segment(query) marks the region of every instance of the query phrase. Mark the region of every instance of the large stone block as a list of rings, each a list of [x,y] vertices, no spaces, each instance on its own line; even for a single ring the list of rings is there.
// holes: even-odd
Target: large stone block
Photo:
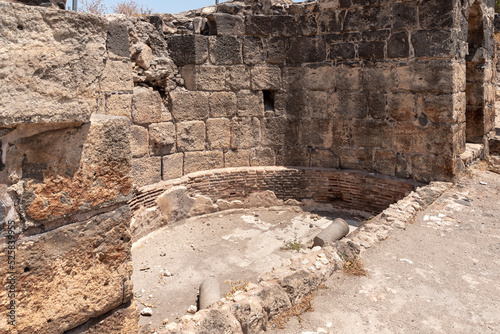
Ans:
[[[106,48],[111,58],[119,58],[123,57],[126,58],[130,57],[129,42],[128,28],[125,23],[117,22],[110,22],[107,32]]]
[[[294,37],[290,38],[289,43],[287,50],[287,61],[295,64],[300,63],[313,62],[311,63],[325,61],[327,56],[326,49],[326,45],[325,40],[323,36],[302,36],[300,37]]]
[[[107,60],[104,72],[100,82],[100,87],[103,92],[122,91],[132,91],[134,88],[132,67],[130,63],[126,61],[119,61]]]
[[[417,8],[416,3],[412,2],[405,2],[401,3],[395,3],[392,5],[393,15],[393,29],[397,31],[400,30],[410,31],[417,28]]]
[[[170,92],[172,111],[172,115],[176,122],[192,120],[204,120],[208,118],[209,114],[209,93],[207,92],[173,91],[175,92]]]
[[[347,31],[370,31],[391,28],[391,15],[390,6],[376,6],[357,8],[352,8],[347,11],[344,22],[343,28]]]
[[[250,15],[246,16],[245,27],[245,35],[260,35],[267,36],[271,35],[271,16],[264,16]]]
[[[304,74],[303,81],[304,87],[309,89],[316,90],[329,90],[335,88],[335,71],[334,67],[330,64],[311,64],[304,67]]]
[[[307,148],[297,147],[283,147],[285,148],[278,149],[276,153],[276,166],[295,166],[310,167],[310,152]]]
[[[210,35],[225,35],[240,36],[244,34],[245,27],[243,18],[241,16],[224,13],[215,13],[207,16],[207,18],[210,30]]]
[[[272,147],[293,146],[297,144],[297,139],[298,133],[297,122],[293,120],[281,117],[274,117],[270,118],[264,118],[261,123],[262,123],[262,145],[265,146]]]
[[[340,64],[335,69],[335,85],[337,90],[341,91],[356,90],[360,90],[362,87],[362,71],[359,65],[355,64]]]
[[[131,115],[132,95],[130,94],[113,94],[106,97],[105,114],[115,116],[125,116],[131,119]]]
[[[360,149],[344,148],[339,151],[340,167],[343,169],[352,169],[359,170],[374,171],[373,154],[374,154],[372,149]]]
[[[415,57],[437,57],[446,58],[453,57],[457,52],[457,45],[456,32],[453,30],[420,30],[412,32],[411,41],[414,48]]]
[[[268,90],[275,91],[281,89],[281,71],[280,67],[270,65],[266,66],[258,65],[251,68],[252,90],[256,91],[261,90]]]
[[[269,148],[256,148],[251,150],[250,155],[250,165],[253,166],[271,166],[275,165],[275,153],[273,149]]]
[[[267,51],[267,55],[266,62],[272,64],[283,64],[286,59],[286,39],[278,37],[273,37],[266,40]]]
[[[370,42],[363,42],[359,43],[358,48],[358,52],[359,58],[366,59],[384,59],[385,57],[385,49],[386,47],[385,42],[377,41],[372,41]]]
[[[149,147],[149,143],[148,130],[144,127],[140,126],[132,125],[130,129],[131,134],[130,135],[131,138],[130,141],[132,156],[135,158],[144,156],[148,153]]]
[[[231,122],[231,149],[237,149],[252,148],[258,146],[260,141],[260,121],[256,118],[247,117],[243,118],[233,118]]]
[[[375,150],[374,161],[374,171],[382,174],[394,176],[396,172],[397,161],[395,151],[379,150]]]
[[[226,71],[225,67],[221,66],[197,66],[195,80],[196,90],[215,91],[220,91],[227,90],[226,79]]]
[[[310,160],[311,158],[310,167],[333,168],[338,168],[340,164],[339,157],[334,153],[330,150],[312,149],[311,154]]]
[[[308,117],[307,108],[307,97],[305,92],[284,92],[283,91],[275,93],[275,110],[276,114],[285,115],[291,118]]]
[[[401,33],[396,33],[391,36],[387,43],[387,54],[388,58],[409,58],[409,38],[407,32],[399,32]],[[415,53],[421,52],[416,50],[415,50]]]
[[[263,93],[259,91],[252,91],[242,90],[237,93],[238,106],[237,115],[240,117],[254,117],[252,116],[260,117],[264,115],[264,106]]]
[[[240,40],[236,37],[230,36],[209,36],[209,48],[210,52],[209,57],[211,63],[215,65],[233,65],[242,63],[242,49]]]
[[[284,66],[283,69],[283,80],[282,84],[284,90],[293,92],[298,91],[302,91],[303,87],[304,68],[301,66]]]
[[[210,106],[210,117],[212,118],[227,117],[231,117],[235,115],[237,108],[237,98],[235,93],[229,92],[215,92],[210,94],[209,102]]]
[[[407,65],[400,65],[398,68],[398,75],[399,79],[398,86],[400,90],[416,92],[451,93],[465,90],[465,67],[458,63],[454,64],[452,60],[444,61],[435,60],[433,61],[426,61],[412,62]]]
[[[341,29],[341,25],[343,17],[344,11],[323,10],[318,14],[317,24],[319,28],[319,31],[324,33],[326,32],[330,33],[339,32]]]
[[[132,159],[132,175],[133,182],[136,187],[141,187],[153,184],[161,181],[161,157],[148,157]]]
[[[245,36],[243,42],[243,58],[245,64],[260,64],[265,62],[266,56],[266,52],[264,49],[262,38],[257,36]]]
[[[16,272],[15,276],[16,296],[16,327],[7,324],[6,318],[0,322],[0,332],[5,333],[62,333],[116,308],[133,297],[130,277],[132,273],[131,256],[131,241],[129,229],[130,215],[128,205],[123,205],[110,212],[94,215],[81,221],[39,234],[19,238],[16,243]],[[6,243],[2,243],[0,273],[2,286],[7,287],[12,270],[8,268]],[[9,300],[7,288],[0,291],[0,306],[7,311]]]
[[[177,146],[178,150],[183,152],[188,151],[200,151],[205,149],[205,137],[206,139],[205,123],[202,121],[189,121],[177,123]]]
[[[249,166],[250,162],[249,163],[250,157],[250,150],[230,150],[224,154],[225,168],[232,167],[238,167]]]
[[[216,119],[208,119],[206,123],[207,133],[207,142],[210,149],[218,149],[227,150],[230,145],[230,120],[223,118],[218,118]]]
[[[161,121],[162,113],[162,104],[161,97],[158,91],[156,91],[141,87],[136,87],[134,90],[134,94],[132,100],[132,119],[135,124],[148,124],[157,122]]]
[[[322,91],[309,91],[307,94],[307,104],[309,116],[312,118],[323,118],[323,119],[327,118],[329,114],[328,111],[328,92]]]
[[[387,100],[388,112],[390,117],[396,121],[409,122],[417,115],[416,100],[415,94],[402,92],[404,93],[388,93]]]
[[[173,61],[178,66],[193,64],[204,64],[208,57],[208,37],[197,35],[177,35],[168,37],[167,39],[169,54]]]
[[[327,149],[331,148],[333,143],[333,132],[332,121],[328,120],[318,119],[304,119],[299,122],[298,131],[299,135],[299,139],[298,141],[300,146],[304,146],[316,148]]]
[[[149,139],[150,149],[153,155],[161,155],[170,154],[175,152],[176,134],[175,125],[171,122],[163,122],[149,125]]]
[[[176,154],[167,155],[162,158],[162,180],[167,180],[181,177],[183,174],[184,153],[174,153]]]
[[[204,151],[202,152],[189,152],[185,153],[184,166],[184,173],[187,174],[198,171],[214,169],[223,167],[223,151]]]
[[[357,120],[353,122],[352,131],[352,140],[355,146],[362,148],[371,148],[392,149],[393,143],[393,135],[394,131],[392,122],[373,120],[365,119],[367,120]]]
[[[272,15],[271,18],[271,32],[272,36],[282,36],[287,37],[296,36],[298,32],[297,22],[295,16],[289,15]]]
[[[337,59],[354,59],[356,55],[355,44],[353,43],[333,43],[328,46],[328,59],[334,60]]]
[[[372,118],[377,119],[385,119],[387,116],[387,95],[383,92],[372,91],[368,93],[368,112]]]
[[[363,88],[368,91],[372,90],[381,91],[395,91],[397,86],[397,82],[398,76],[397,70],[395,66],[391,64],[381,63],[375,63],[370,66],[366,66],[363,70]]]
[[[328,102],[329,108],[329,112],[332,116],[344,119],[363,118],[367,116],[367,94],[363,92],[359,92],[340,92],[330,93]]]
[[[445,1],[445,2],[437,0],[426,0],[419,3],[418,7],[419,17],[420,26],[424,29],[443,28],[452,28],[456,27],[457,23],[455,18],[457,14],[457,6],[458,2],[454,1]]]
[[[425,128],[420,127],[409,123],[398,123],[395,125],[394,136],[394,143],[396,151],[400,153],[437,154],[444,156],[448,156],[453,154],[453,128],[448,126],[431,125]]]
[[[235,91],[247,89],[250,89],[250,71],[248,67],[243,65],[237,65],[233,66],[228,66],[226,73],[226,80],[228,84],[230,89]]]

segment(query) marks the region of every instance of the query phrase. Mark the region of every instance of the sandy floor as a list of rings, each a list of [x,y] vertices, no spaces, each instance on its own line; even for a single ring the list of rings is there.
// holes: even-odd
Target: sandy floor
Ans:
[[[153,315],[149,317],[141,316],[140,325],[144,325],[144,332],[148,332],[160,325],[165,318],[173,322],[183,316],[190,305],[196,305],[199,285],[206,278],[213,274],[221,283],[222,294],[227,292],[229,286],[224,284],[225,280],[244,280],[257,282],[259,276],[282,264],[284,260],[291,258],[296,253],[280,249],[288,242],[297,239],[304,244],[311,240],[335,218],[342,217],[354,228],[363,219],[362,215],[354,216],[345,212],[312,214],[280,208],[279,210],[256,210],[222,213],[193,218],[175,226],[162,229],[137,242],[133,248],[134,273],[132,278],[134,286],[134,294],[138,301],[140,310],[147,306],[152,306]]]
[[[389,238],[363,254],[363,259],[369,276],[359,278],[336,274],[327,281],[327,290],[319,290],[313,303],[315,311],[304,314],[302,324],[294,317],[283,330],[271,329],[270,334],[287,333],[387,333],[500,333],[500,175],[475,169],[472,177],[465,177],[455,186],[424,212],[418,215],[416,222],[405,230],[393,231]]]

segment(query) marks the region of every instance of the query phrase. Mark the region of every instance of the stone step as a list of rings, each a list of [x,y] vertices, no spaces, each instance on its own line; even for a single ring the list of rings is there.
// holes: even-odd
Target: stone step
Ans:
[[[500,137],[497,131],[497,136],[494,137],[489,140],[489,148],[490,154],[495,155],[500,155]]]

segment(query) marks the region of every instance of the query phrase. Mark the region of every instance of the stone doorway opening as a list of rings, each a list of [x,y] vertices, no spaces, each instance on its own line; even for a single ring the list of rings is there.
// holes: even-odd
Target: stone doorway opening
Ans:
[[[485,132],[485,128],[486,88],[485,83],[486,53],[484,46],[485,36],[484,31],[483,12],[478,1],[471,6],[468,21],[468,35],[467,39],[468,45],[468,54],[466,57],[466,143],[472,143],[483,144],[483,139]]]

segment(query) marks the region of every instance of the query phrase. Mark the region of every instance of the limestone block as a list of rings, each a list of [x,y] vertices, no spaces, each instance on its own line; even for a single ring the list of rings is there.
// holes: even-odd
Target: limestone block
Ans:
[[[248,117],[246,118],[233,118],[231,122],[231,149],[237,149],[252,148],[258,146],[260,139],[260,121],[256,118],[252,118]]]
[[[233,15],[225,13],[214,13],[207,16],[208,21],[210,29],[210,35],[227,35],[240,36],[244,34],[244,21],[242,17],[237,15]]]
[[[297,144],[298,129],[296,121],[290,119],[279,117],[273,117],[269,118],[264,118],[261,123],[262,125],[262,146],[272,147],[293,146]]]
[[[235,93],[229,92],[212,92],[209,97],[210,113],[210,117],[212,118],[227,117],[231,117],[235,115],[237,108],[237,98]]]
[[[387,109],[388,101],[387,94],[383,92],[371,91],[367,97],[368,107],[368,111],[371,117],[375,119],[385,119],[387,116]]]
[[[301,66],[284,66],[283,69],[283,89],[287,91],[293,91],[291,92],[300,91],[304,88],[303,87],[304,68]]]
[[[311,151],[311,167],[332,168],[338,168],[340,163],[339,158],[336,154],[329,150],[313,149]]]
[[[439,154],[447,156],[453,153],[453,128],[445,126],[431,125],[425,128],[409,123],[396,123],[394,133],[394,145],[397,152],[408,153],[433,154]]]
[[[129,137],[129,120],[124,117],[93,115],[90,123],[77,128],[72,127],[54,130],[40,125],[22,126],[8,134],[15,136],[18,130],[21,138],[11,138],[11,148],[7,155],[7,165],[16,168],[17,178],[26,180],[18,195],[20,210],[25,211],[26,226],[36,227],[42,224],[46,226],[51,221],[64,222],[60,219],[70,215],[84,212],[127,201],[131,194],[132,183],[129,175],[131,155]],[[32,132],[33,127],[46,131],[41,133]]]
[[[215,212],[218,210],[218,206],[214,204],[210,198],[202,195],[194,195],[194,200],[188,215],[191,217],[196,216],[202,215]],[[200,309],[204,307],[201,305],[205,304],[206,306],[210,305],[210,298],[206,298],[211,296],[207,296],[206,291],[204,297],[205,297],[204,303],[201,303],[202,295],[204,294],[201,290],[202,290],[203,282],[200,287]],[[216,301],[218,301],[221,297],[219,294]]]
[[[162,180],[166,180],[178,178],[183,175],[183,167],[184,157],[183,153],[177,153],[175,154],[167,155],[162,158],[163,163],[162,164]]]
[[[375,171],[382,174],[394,176],[396,171],[396,163],[397,165],[396,155],[394,151],[375,150],[374,161],[374,167]]]
[[[393,119],[397,121],[403,121],[408,122],[412,120],[415,116],[417,112],[416,107],[416,98],[414,94],[410,93],[388,93],[387,98],[387,103],[389,116]]]
[[[250,15],[246,16],[245,27],[245,35],[260,35],[269,36],[271,33],[271,18],[268,16],[264,16]]]
[[[82,221],[60,227],[41,234],[18,238],[16,245],[16,261],[18,272],[16,276],[16,333],[58,333],[67,331],[93,318],[101,315],[132,299],[132,285],[130,279],[132,273],[131,254],[131,242],[129,230],[130,216],[128,205],[123,205],[112,211],[95,215]],[[2,242],[0,273],[2,284],[6,286],[10,271],[7,265],[7,245]],[[5,310],[9,301],[6,288],[0,291],[0,303]],[[2,321],[0,327],[1,333],[12,333],[13,327]]]
[[[206,36],[198,35],[177,35],[168,37],[167,40],[169,55],[177,66],[193,64],[202,64],[208,59],[208,39]]]
[[[175,121],[179,122],[193,120],[204,120],[208,118],[209,114],[209,92],[197,92],[175,91],[170,93],[172,109],[172,115]]]
[[[274,166],[275,164],[275,153],[273,149],[265,147],[266,148],[256,148],[251,150],[250,155],[250,165],[253,166]]]
[[[264,49],[262,38],[257,36],[246,36],[243,41],[243,58],[245,64],[260,64],[265,62],[266,56],[266,52]]]
[[[227,150],[230,145],[230,121],[225,118],[217,118],[215,119],[208,119],[206,123],[207,133],[207,141],[209,149],[220,149]]]
[[[335,84],[335,69],[330,65],[316,64],[307,65],[304,69],[304,77],[303,79],[304,83],[304,87],[313,90],[329,90],[334,88]]]
[[[373,149],[360,149],[344,148],[339,151],[340,168],[345,169],[353,169],[360,170],[373,171]]]
[[[185,153],[184,166],[184,173],[187,174],[197,171],[214,169],[223,167],[223,151],[204,151],[202,152],[189,152]]]
[[[291,118],[308,117],[307,102],[307,97],[305,92],[285,92],[281,91],[275,93],[275,113],[279,115],[285,115]]]
[[[251,117],[253,116],[258,117],[262,117],[264,114],[264,106],[263,93],[259,91],[252,91],[242,90],[237,93],[237,107],[238,105],[237,115],[240,117]]]
[[[435,60],[433,61],[422,61],[409,63],[408,65],[402,65],[398,67],[398,75],[399,79],[398,86],[400,90],[407,91],[417,92],[450,93],[463,91],[465,88],[465,66],[460,66],[460,64],[455,64],[451,61],[441,60]]]
[[[293,147],[289,148],[284,146],[284,148],[278,149],[276,153],[276,166],[295,166],[310,167],[310,152],[307,148],[299,147]]]
[[[227,78],[226,80],[230,88],[237,91],[239,90],[250,89],[250,71],[247,66],[241,65],[237,65],[233,66],[228,66],[226,74]]]
[[[135,187],[141,187],[153,184],[161,181],[161,157],[146,157],[142,158],[132,159],[132,177]]]
[[[176,186],[167,190],[163,193],[156,199],[156,203],[161,212],[161,216],[168,222],[173,222],[185,218],[187,218],[194,202],[194,199],[188,195],[187,188],[183,186]]]
[[[392,123],[384,121],[366,119],[364,120],[354,120],[352,128],[352,141],[355,146],[366,148],[372,148],[392,149],[393,135],[394,132]]]
[[[388,91],[394,91],[397,87],[396,83],[398,78],[396,68],[393,64],[376,63],[372,66],[368,66],[363,69],[362,77],[363,83],[363,87],[365,90]]]
[[[224,154],[225,167],[236,167],[249,166],[250,154],[250,150],[230,150]]]
[[[101,90],[104,92],[119,91],[132,91],[134,88],[132,67],[130,63],[126,61],[118,61],[108,60],[106,63],[105,69],[102,77],[100,83]]]
[[[333,129],[332,125],[331,120],[315,119],[304,119],[299,122],[299,145],[304,146],[308,146],[318,148],[322,148],[327,149],[331,147],[333,143]]]
[[[225,67],[221,66],[196,66],[197,71],[195,79],[196,89],[199,90],[218,91],[227,90],[226,83],[226,71]]]
[[[131,132],[131,140],[130,138],[132,157],[136,158],[144,156],[148,153],[149,143],[148,130],[141,126],[132,125],[130,130]]]
[[[328,118],[328,93],[323,91],[309,91],[307,94],[307,105],[308,113],[311,118]]]
[[[256,91],[261,90],[268,90],[275,91],[281,89],[281,71],[280,67],[270,65],[266,66],[258,65],[251,68],[251,72],[252,82],[252,90]]]
[[[261,292],[259,292],[258,296],[261,300],[261,304],[268,317],[272,318],[281,313],[291,308],[292,304],[289,299],[287,294],[284,289],[277,285],[272,285],[263,288]]]
[[[152,90],[142,87],[136,87],[134,90],[134,94],[132,100],[132,112],[133,122],[136,124],[146,124],[158,122],[161,120],[162,114],[162,104],[161,97],[158,91]]]
[[[162,123],[156,123],[149,125],[148,129],[149,131],[149,140],[150,148],[151,152],[155,155],[161,155],[170,154],[175,152],[176,134],[175,127],[172,122],[164,122]]]
[[[83,15],[75,15],[71,12],[50,10],[45,8],[6,3],[2,2],[0,6],[0,19],[2,23],[2,83],[0,87],[0,124],[5,125],[37,123],[88,122],[92,113],[97,111],[96,93],[99,89],[99,82],[105,66],[106,52],[106,29],[108,24],[105,18],[96,16],[91,18]]]
[[[285,290],[293,306],[298,303],[299,303],[301,299],[317,288],[321,282],[321,278],[316,275],[310,273],[304,270],[300,270],[290,275],[285,277],[280,283],[281,287]]]
[[[106,97],[105,114],[109,115],[118,116],[125,116],[131,119],[131,114],[132,94],[113,94]]]
[[[137,57],[136,62],[137,66],[138,66],[145,70],[149,69],[151,62],[153,58],[152,49],[147,45],[142,43],[141,48],[141,49]]]
[[[108,28],[107,33],[106,48],[111,59],[113,59],[125,57],[126,58],[130,57],[129,42],[128,28],[125,23],[117,22],[110,22]]]
[[[183,152],[190,151],[200,151],[205,149],[205,137],[206,139],[205,123],[201,121],[189,121],[187,122],[182,122],[177,124],[177,144],[178,150]]]
[[[267,60],[266,58],[267,63],[280,65],[285,63],[286,57],[286,39],[279,37],[273,37],[266,40],[267,49]]]
[[[210,52],[209,57],[211,63],[215,65],[234,65],[242,63],[242,49],[241,44],[238,38],[231,36],[209,36],[209,48]]]
[[[329,94],[328,106],[329,104],[329,113],[334,117],[345,119],[362,118],[366,117],[367,113],[367,95],[363,92],[337,92]]]

